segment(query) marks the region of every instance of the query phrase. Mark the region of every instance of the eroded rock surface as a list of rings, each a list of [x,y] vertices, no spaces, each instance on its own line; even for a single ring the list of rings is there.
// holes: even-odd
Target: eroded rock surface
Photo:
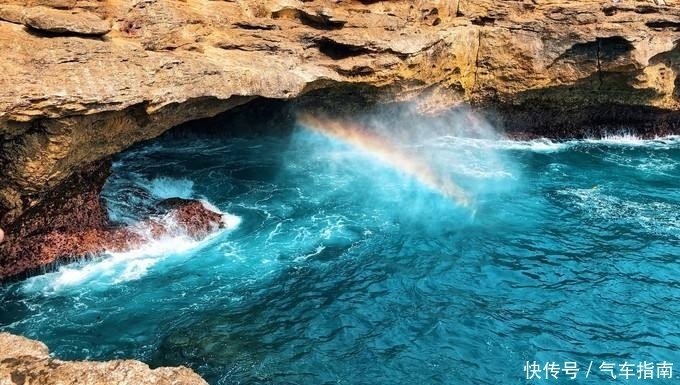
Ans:
[[[109,173],[111,161],[105,160],[91,164],[70,176],[35,206],[26,211],[11,229],[6,240],[0,244],[0,254],[3,258],[0,267],[0,279],[44,271],[58,262],[110,252],[120,252],[139,247],[150,241],[173,236],[187,236],[200,241],[217,230],[227,227],[222,214],[213,211],[197,200],[173,198],[159,202],[156,209],[149,218],[133,225],[124,226],[110,223],[104,204],[100,198],[101,189]]]
[[[74,12],[66,10],[59,10],[41,6],[25,9],[21,22],[27,26],[40,31],[56,34],[67,34],[90,36],[99,36],[107,34],[111,29],[108,22],[101,19],[98,15],[85,11],[80,11]]]
[[[45,270],[56,263],[65,260],[74,260],[82,257],[98,255],[107,252],[122,252],[137,248],[148,242],[165,238],[187,236],[196,240],[202,240],[212,233],[228,227],[222,215],[209,209],[200,201],[177,198],[171,198],[169,206],[165,201],[160,203],[158,213],[146,220],[131,226],[117,226],[99,222],[90,227],[81,226],[76,230],[72,226],[55,230],[22,236],[13,235],[4,246],[0,246],[0,250],[4,253],[7,262],[0,267],[0,278],[12,277],[22,273],[29,273]]]
[[[22,217],[83,167],[188,120],[209,117],[257,98],[296,99],[306,108],[355,103],[361,109],[366,103],[414,100],[422,111],[431,112],[469,103],[514,135],[566,137],[593,135],[625,123],[647,136],[679,131],[680,11],[675,1],[649,1],[637,0],[593,1],[526,0],[514,1],[470,0],[377,1],[267,0],[216,1],[202,0],[5,0],[0,7],[0,118],[0,228],[8,230],[8,239]],[[87,15],[89,21],[103,20],[112,30],[101,27],[90,37],[73,21],[63,33],[36,33],[35,9],[64,16]],[[6,256],[0,255],[0,264],[6,264]]]
[[[185,367],[162,367],[151,370],[145,363],[134,360],[116,360],[105,362],[83,361],[63,361],[50,357],[48,348],[43,343],[7,333],[0,333],[0,384],[5,385],[31,384],[52,385],[163,385],[208,385],[205,381],[191,370]]]

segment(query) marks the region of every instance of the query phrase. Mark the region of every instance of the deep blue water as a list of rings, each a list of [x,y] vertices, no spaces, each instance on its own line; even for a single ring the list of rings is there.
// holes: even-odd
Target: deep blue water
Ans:
[[[138,358],[156,366],[183,364],[192,367],[212,384],[488,384],[636,382],[635,378],[614,380],[598,368],[602,362],[620,364],[646,361],[675,363],[680,378],[680,262],[680,138],[643,141],[630,138],[560,142],[462,138],[448,135],[424,135],[404,146],[462,187],[474,203],[465,208],[359,149],[327,136],[299,128],[290,135],[249,138],[164,138],[120,154],[104,193],[116,221],[135,222],[158,199],[173,196],[201,198],[233,217],[234,228],[198,243],[183,239],[166,240],[132,252],[103,256],[87,262],[62,266],[58,271],[0,287],[0,329],[43,340],[60,359]],[[580,370],[574,382],[562,371],[557,380],[526,380],[525,361],[540,364],[575,361]]]

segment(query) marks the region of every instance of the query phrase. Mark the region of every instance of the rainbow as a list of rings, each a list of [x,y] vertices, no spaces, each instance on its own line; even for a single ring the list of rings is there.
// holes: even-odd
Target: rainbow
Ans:
[[[331,119],[314,117],[310,115],[300,115],[297,122],[305,128],[346,143],[371,155],[381,162],[415,179],[420,183],[450,199],[462,206],[469,207],[471,202],[464,190],[454,183],[450,178],[438,175],[430,165],[415,155],[393,144],[389,140],[354,123]]]

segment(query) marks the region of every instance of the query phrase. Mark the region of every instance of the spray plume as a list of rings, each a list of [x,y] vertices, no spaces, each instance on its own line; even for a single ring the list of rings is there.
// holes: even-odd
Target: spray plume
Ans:
[[[425,186],[436,191],[461,206],[468,208],[471,204],[471,200],[466,192],[455,183],[450,177],[438,174],[433,167],[413,153],[401,148],[386,137],[371,131],[366,128],[355,123],[327,118],[319,118],[307,114],[298,116],[298,122],[306,128],[346,143],[371,155],[381,162],[413,178]]]

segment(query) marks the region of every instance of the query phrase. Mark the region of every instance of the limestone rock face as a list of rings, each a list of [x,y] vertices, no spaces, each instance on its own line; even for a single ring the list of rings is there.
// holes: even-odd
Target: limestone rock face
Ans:
[[[514,135],[583,136],[625,123],[650,136],[677,131],[680,126],[680,47],[680,9],[674,0],[567,1],[563,0],[456,0],[386,1],[266,0],[214,1],[202,0],[5,0],[0,7],[0,148],[0,226],[10,235],[24,214],[79,169],[145,139],[149,139],[182,122],[211,116],[258,98],[295,99],[305,106],[337,106],[355,101],[377,103],[413,100],[424,113],[469,103]],[[36,28],[53,32],[36,34]]]
[[[70,34],[92,36],[98,36],[107,34],[111,29],[108,22],[100,18],[96,15],[85,11],[77,12],[73,12],[65,10],[60,10],[44,7],[33,7],[25,10],[21,20],[25,25],[38,30],[58,34]]]
[[[208,385],[203,379],[188,368],[182,367],[163,367],[152,370],[144,363],[133,360],[117,360],[105,362],[81,361],[63,361],[50,357],[48,349],[43,343],[7,333],[0,333],[0,384],[6,385],[25,384],[58,385],[166,385]]]
[[[8,22],[20,24],[23,22],[24,12],[24,8],[18,5],[0,5],[0,20],[8,21]]]

